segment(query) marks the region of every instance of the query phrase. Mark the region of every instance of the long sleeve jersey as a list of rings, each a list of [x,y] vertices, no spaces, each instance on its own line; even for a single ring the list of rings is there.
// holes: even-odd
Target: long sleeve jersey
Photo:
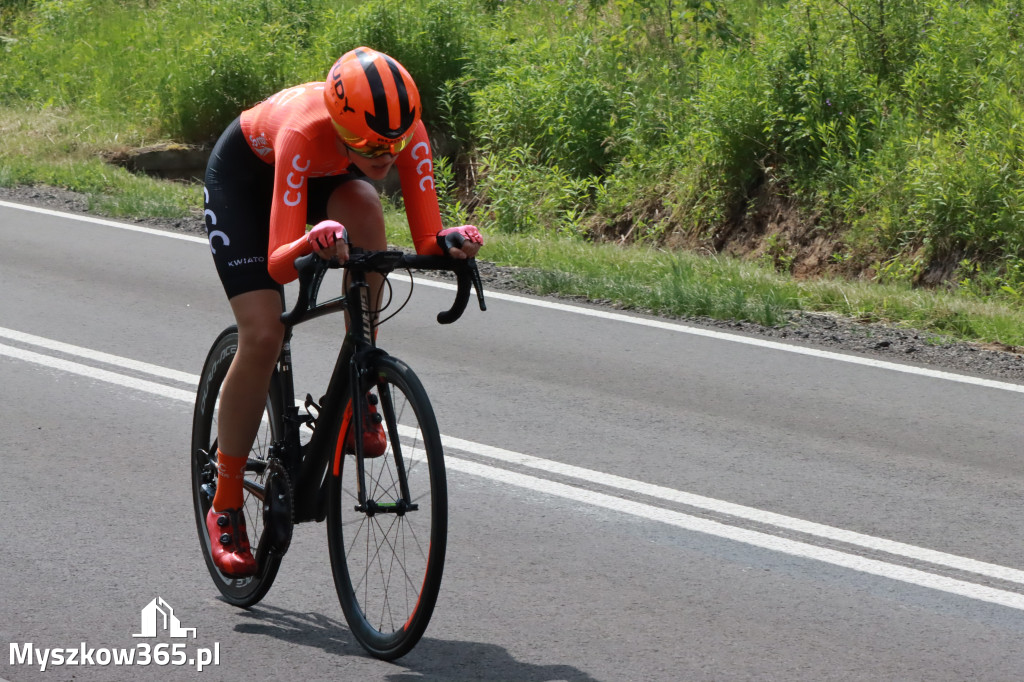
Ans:
[[[324,82],[311,82],[281,91],[242,113],[241,126],[249,145],[262,160],[274,167],[274,183],[268,254],[268,270],[275,281],[284,284],[297,278],[292,259],[284,249],[306,232],[307,182],[309,178],[340,175],[349,171],[350,163],[342,148],[323,100]],[[409,145],[397,156],[396,160],[407,217],[417,254],[442,254],[435,238],[442,225],[434,181],[432,152],[424,124],[419,120]]]

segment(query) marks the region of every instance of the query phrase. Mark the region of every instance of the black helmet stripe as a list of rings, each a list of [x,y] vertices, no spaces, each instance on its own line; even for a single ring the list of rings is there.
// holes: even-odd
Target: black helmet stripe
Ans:
[[[374,103],[374,111],[365,113],[366,122],[371,130],[388,139],[396,139],[402,136],[412,125],[415,118],[415,110],[410,105],[407,88],[397,63],[389,56],[379,53],[387,63],[397,88],[400,119],[400,126],[396,129],[389,127],[389,115],[388,100],[383,81],[375,62],[375,54],[357,48],[356,53],[369,83]]]

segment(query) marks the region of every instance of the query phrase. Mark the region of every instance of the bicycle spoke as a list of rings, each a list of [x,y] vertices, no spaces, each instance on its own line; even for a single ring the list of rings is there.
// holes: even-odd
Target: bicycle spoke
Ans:
[[[407,651],[422,636],[437,597],[445,546],[447,506],[440,438],[421,385],[404,365],[385,359],[379,366],[377,383],[378,409],[383,416],[389,445],[383,456],[363,459],[363,482],[367,507],[362,511],[356,511],[360,482],[358,468],[349,460],[335,483],[328,521],[338,594],[356,638],[375,655],[389,660]]]
[[[408,610],[410,602],[410,590],[415,592],[418,588],[412,576],[406,568],[407,558],[405,535],[402,529],[392,534],[391,529],[404,527],[400,519],[396,519],[389,529],[385,530],[379,523],[373,524],[380,533],[381,540],[377,540],[371,545],[369,541],[370,533],[367,538],[367,547],[373,546],[374,554],[370,563],[375,564],[381,576],[383,587],[383,594],[381,598],[381,616],[379,622],[384,625],[386,612],[388,625],[395,630],[394,618],[390,607],[392,603],[392,581],[397,563],[399,573],[403,576],[403,591],[405,606]],[[385,554],[381,550],[387,547],[388,565],[386,571],[383,562]],[[368,596],[364,596],[365,603],[369,606],[370,601]],[[378,534],[374,533],[375,539]]]
[[[277,384],[272,384],[266,403],[264,414],[244,471],[241,512],[254,553],[258,558],[259,566],[257,575],[243,579],[230,578],[219,572],[212,560],[210,538],[206,526],[206,520],[212,501],[211,493],[215,491],[217,476],[216,465],[221,387],[237,348],[237,332],[229,328],[217,339],[209,353],[201,375],[193,419],[192,453],[207,452],[208,456],[200,458],[193,454],[193,497],[197,531],[208,569],[218,590],[232,604],[245,607],[255,604],[264,596],[274,581],[280,562],[280,556],[270,553],[264,543],[264,528],[262,511],[266,473],[265,466],[270,446],[280,434],[283,413]]]

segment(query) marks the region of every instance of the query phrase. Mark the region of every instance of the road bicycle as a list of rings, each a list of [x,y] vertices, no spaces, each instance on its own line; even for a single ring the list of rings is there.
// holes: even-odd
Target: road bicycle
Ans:
[[[474,288],[482,311],[486,308],[476,262],[440,256],[415,256],[396,251],[353,251],[344,265],[311,254],[296,260],[300,290],[294,307],[281,316],[286,328],[285,341],[269,387],[264,418],[245,467],[244,514],[259,572],[252,577],[234,578],[222,574],[213,563],[205,521],[215,493],[218,399],[221,385],[237,348],[237,328],[231,325],[218,336],[207,356],[198,385],[191,444],[192,489],[196,523],[206,564],[217,588],[229,603],[242,607],[253,606],[268,593],[290,543],[294,523],[326,521],[331,566],[340,603],[353,635],[371,655],[388,661],[412,650],[427,628],[439,592],[446,550],[448,501],[442,443],[431,404],[421,382],[407,365],[375,344],[378,311],[371,310],[368,272],[387,276],[397,269],[446,270],[456,274],[457,286],[453,307],[436,315],[440,324],[452,323],[463,314]],[[290,342],[295,325],[338,311],[348,312],[348,327],[325,394],[317,401],[308,393],[301,407],[296,403]],[[375,418],[369,404],[374,404],[388,444],[383,456],[364,452],[364,418]],[[326,271],[340,267],[347,269],[346,294],[318,304],[317,299]]]

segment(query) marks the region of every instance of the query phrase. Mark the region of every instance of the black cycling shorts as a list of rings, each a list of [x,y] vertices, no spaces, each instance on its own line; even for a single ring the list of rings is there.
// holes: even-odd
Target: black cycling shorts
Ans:
[[[209,158],[205,178],[205,223],[217,271],[229,299],[239,294],[260,289],[273,289],[283,293],[283,287],[269,276],[267,267],[274,174],[274,167],[260,159],[248,145],[241,128],[240,119],[236,118],[221,135]],[[314,224],[327,218],[326,210],[328,198],[341,183],[364,176],[354,168],[338,176],[312,178],[308,180],[307,209],[307,224]]]

